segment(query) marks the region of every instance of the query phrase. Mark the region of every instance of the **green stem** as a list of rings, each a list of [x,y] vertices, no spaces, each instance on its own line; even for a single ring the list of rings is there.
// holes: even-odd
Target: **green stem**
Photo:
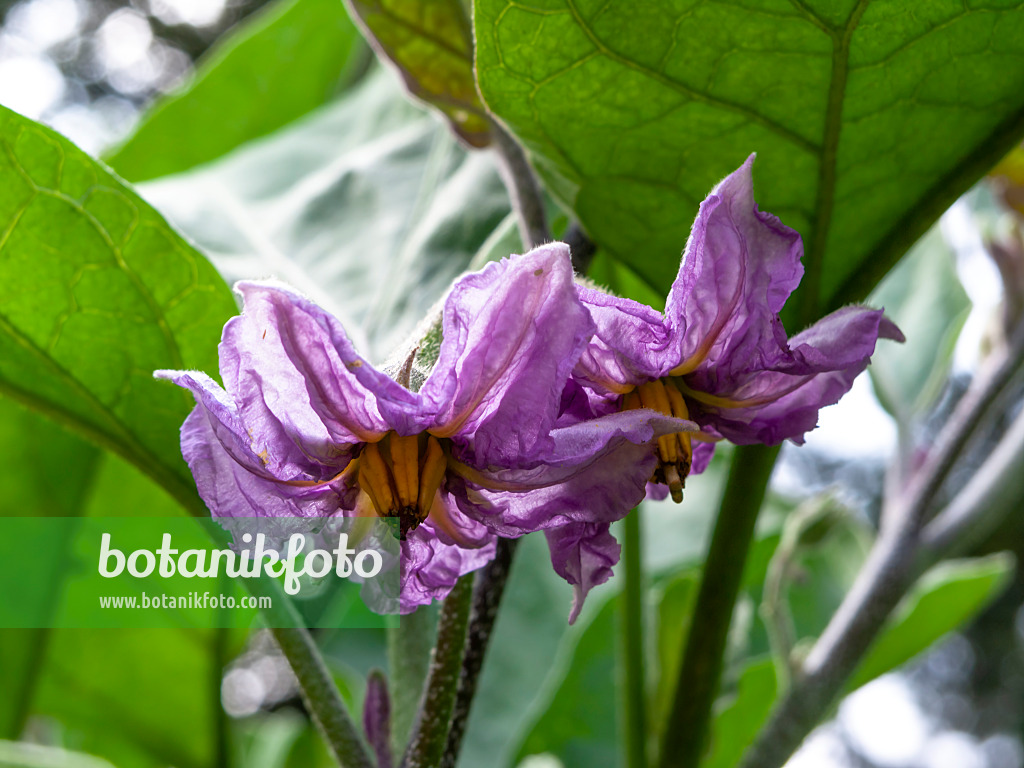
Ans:
[[[466,645],[448,738],[440,768],[455,768],[487,650],[511,568],[518,540],[500,538],[497,544],[495,558],[479,572],[475,584]]]
[[[697,768],[706,742],[713,706],[718,690],[729,628],[756,522],[779,447],[745,446],[736,449],[712,537],[690,628],[683,645],[679,676],[661,750],[660,768]]]
[[[447,742],[466,641],[472,595],[474,574],[470,573],[460,578],[444,602],[438,626],[437,642],[431,664],[427,685],[419,711],[417,724],[402,763],[402,768],[433,768],[439,764]]]
[[[373,768],[373,764],[350,718],[333,679],[312,637],[304,627],[279,627],[270,629],[298,681],[303,700],[313,719],[323,735],[332,754],[338,765],[348,768]]]
[[[388,653],[389,687],[392,705],[391,728],[393,753],[399,756],[403,753],[412,733],[418,707],[429,671],[431,654],[436,639],[438,616],[437,606],[421,606],[412,613],[400,617],[399,626],[388,631]]]
[[[309,633],[304,627],[279,627],[270,630],[298,680],[302,698],[314,722],[327,740],[328,747],[338,764],[347,768],[373,768],[373,764],[354,726],[348,716],[348,712],[321,654]]]
[[[348,714],[346,706],[319,650],[297,611],[280,583],[273,579],[262,577],[247,582],[246,587],[254,597],[270,597],[270,606],[261,609],[265,620],[297,680],[302,698],[311,717],[325,739],[328,747],[338,765],[344,768],[375,768],[358,732]]]
[[[622,617],[624,663],[625,673],[625,698],[626,767],[631,768],[647,768],[646,741],[646,692],[644,662],[644,600],[641,543],[640,514],[638,509],[634,509],[625,519],[623,555],[625,581]]]

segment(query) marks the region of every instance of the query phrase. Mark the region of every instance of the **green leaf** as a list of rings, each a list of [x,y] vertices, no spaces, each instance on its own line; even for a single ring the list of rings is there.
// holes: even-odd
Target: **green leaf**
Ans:
[[[478,96],[473,70],[473,41],[468,9],[462,0],[346,0],[353,15],[360,19],[368,37],[397,68],[411,93],[441,111],[448,120],[453,130],[473,147],[486,147],[491,141],[490,120]]]
[[[218,722],[224,716],[219,703],[221,672],[226,659],[235,652],[245,632],[223,636],[216,630],[166,629],[158,630],[55,630],[0,630],[0,649],[23,648],[28,641],[34,642],[31,675],[21,668],[19,655],[0,654],[0,689],[5,691],[5,705],[14,705],[30,723],[56,722],[64,744],[99,755],[122,768],[154,768],[161,765],[208,767],[216,759]],[[89,484],[83,488],[70,514],[100,516],[170,516],[186,514],[176,501],[137,469],[113,454],[101,454],[92,464]]]
[[[664,310],[665,296],[655,289],[628,266],[618,259],[611,256],[605,251],[597,251],[587,271],[587,277],[602,288],[616,295],[630,298],[660,311]]]
[[[688,634],[700,581],[700,570],[692,570],[679,575],[667,583],[657,594],[657,648],[658,672],[651,717],[657,733],[662,733],[671,708],[679,673],[680,651],[684,639]]]
[[[1007,553],[998,553],[982,558],[947,561],[936,566],[923,575],[911,591],[903,600],[849,682],[847,690],[853,690],[908,661],[978,613],[1007,586],[1014,568],[1014,558]]]
[[[618,705],[616,645],[621,617],[621,600],[617,597],[607,600],[589,623],[574,626],[560,652],[564,653],[561,682],[536,710],[533,726],[520,748],[517,761],[533,754],[553,754],[566,766],[609,765],[620,752],[620,735],[617,728]]]
[[[834,522],[820,541],[800,546],[791,564],[785,591],[795,630],[795,639],[818,638],[850,589],[867,556],[872,544],[872,535],[867,525],[851,514],[846,514]]]
[[[182,91],[160,101],[145,115],[133,135],[107,157],[107,161],[122,177],[136,182],[176,173],[215,159],[247,141],[267,135],[332,99],[361,71],[369,53],[339,0],[289,0],[275,3],[247,20],[217,44],[200,64],[194,80]]]
[[[425,682],[428,676],[433,647],[436,641],[439,610],[437,606],[432,605],[421,607],[411,614],[401,617],[399,627],[388,631],[387,646],[388,652],[389,689],[391,700],[391,735],[393,748],[396,754],[402,753],[412,734]]]
[[[79,514],[81,499],[92,480],[101,452],[64,428],[15,402],[0,396],[0,453],[3,457],[0,467],[0,516],[73,516]],[[53,482],[54,474],[59,473],[60,483]]]
[[[193,172],[144,185],[140,191],[199,245],[229,280],[274,276],[290,283],[341,319],[357,346],[378,362],[403,341],[446,291],[509,212],[508,198],[489,153],[468,153],[446,129],[422,109],[409,102],[389,73],[377,72],[347,96],[300,123]]]
[[[216,371],[216,343],[225,320],[237,311],[228,288],[205,259],[177,235],[158,214],[106,170],[57,134],[5,109],[0,112],[0,394],[29,406],[135,463],[189,509],[201,509],[191,476],[179,452],[179,426],[193,405],[190,395],[151,378],[157,368],[194,368]]]
[[[758,204],[801,232],[806,246],[802,320],[862,297],[943,210],[1003,155],[1024,132],[1024,4],[1013,1],[904,3],[897,0],[750,0],[733,4],[701,0],[661,0],[641,4],[583,0],[474,0],[478,80],[485,103],[526,145],[550,190],[575,212],[594,240],[663,292],[668,290],[698,205],[716,182],[757,151],[755,174]]]
[[[950,369],[954,347],[971,308],[971,303],[956,273],[952,253],[938,228],[933,228],[892,271],[872,294],[869,301],[874,306],[884,307],[887,315],[895,321],[906,337],[906,343],[879,345],[868,369],[879,401],[905,430],[914,418],[926,413],[940,394]]]
[[[713,718],[707,754],[701,762],[701,768],[734,768],[746,750],[751,744],[770,713],[777,689],[775,669],[772,660],[763,658],[751,662],[740,675],[735,694],[719,701]]]
[[[6,768],[115,768],[112,764],[91,755],[49,747],[0,740],[0,764]]]

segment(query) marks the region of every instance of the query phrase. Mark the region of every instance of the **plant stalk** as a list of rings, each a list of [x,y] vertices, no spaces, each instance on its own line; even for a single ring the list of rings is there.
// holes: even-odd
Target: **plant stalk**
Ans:
[[[413,735],[401,764],[403,768],[434,768],[440,763],[448,738],[466,642],[474,574],[467,574],[460,578],[444,602],[438,626],[438,634],[427,682]]]
[[[854,584],[807,657],[800,673],[789,692],[780,700],[754,745],[747,752],[740,768],[782,768],[838,696],[892,612],[920,574],[940,555],[949,538],[937,535],[953,516],[944,514],[934,521],[934,527],[927,525],[934,500],[971,439],[987,420],[994,404],[1024,360],[1024,325],[1018,328],[1006,347],[989,360],[958,404],[922,466],[912,478],[905,492],[885,504],[880,534]],[[1015,430],[1004,450],[1012,459],[1017,450]],[[970,492],[985,497],[989,488],[970,488]],[[937,537],[932,550],[925,546],[930,536]],[[991,475],[1001,476],[996,466]],[[956,498],[948,509],[956,509]]]
[[[778,447],[756,446],[740,446],[735,451],[705,563],[692,621],[681,652],[682,658],[672,706],[665,730],[660,759],[660,768],[697,768],[703,753],[711,720],[712,707],[718,691],[729,629],[758,515],[778,452]]]
[[[623,555],[624,569],[624,589],[621,619],[622,623],[625,682],[624,705],[625,709],[626,759],[626,768],[647,768],[646,739],[647,729],[644,631],[645,621],[640,518],[639,509],[635,509],[625,518]]]
[[[518,539],[499,539],[495,557],[479,574],[473,596],[473,601],[465,651],[457,689],[450,730],[441,763],[441,768],[455,768],[490,639],[511,566]]]

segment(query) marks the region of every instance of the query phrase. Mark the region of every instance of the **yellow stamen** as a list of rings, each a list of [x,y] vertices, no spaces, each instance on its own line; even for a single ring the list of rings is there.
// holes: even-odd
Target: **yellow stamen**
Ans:
[[[377,516],[397,518],[399,535],[402,539],[424,521],[430,513],[448,468],[448,455],[437,438],[426,433],[410,436],[402,436],[390,431],[381,442],[366,445],[357,461],[359,486]]]
[[[358,481],[361,489],[369,495],[378,515],[384,517],[391,515],[395,508],[395,501],[388,467],[381,454],[378,443],[371,443],[366,445],[359,459]]]
[[[622,410],[632,410],[641,408],[642,406],[641,400],[638,392],[634,389],[623,396],[622,401]]]
[[[417,506],[417,513],[420,521],[425,520],[431,510],[438,489],[444,477],[447,467],[447,461],[438,439],[431,435],[427,439],[425,454],[420,470]]]
[[[654,410],[667,415],[671,413],[669,398],[663,381],[659,379],[655,381],[642,384],[636,387],[643,407]]]
[[[692,439],[689,431],[660,436],[657,440],[657,455],[659,464],[651,478],[652,482],[667,484],[673,500],[678,503],[682,501],[684,484],[692,463]],[[660,379],[638,385],[636,389],[623,396],[621,406],[623,410],[646,408],[677,418],[689,420],[689,411],[684,398],[671,379]]]
[[[388,440],[392,463],[391,468],[394,476],[400,510],[415,507],[418,491],[418,436],[402,436],[392,433]]]

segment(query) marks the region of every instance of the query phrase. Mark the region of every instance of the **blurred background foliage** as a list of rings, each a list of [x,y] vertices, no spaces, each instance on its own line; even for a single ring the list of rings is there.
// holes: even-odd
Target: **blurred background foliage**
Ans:
[[[128,3],[75,0],[0,2],[0,103],[53,127],[131,182],[229,280],[275,274],[299,287],[337,315],[378,361],[401,342],[459,272],[522,247],[492,157],[465,149],[440,120],[406,98],[393,71],[378,64],[339,0],[136,0]],[[785,449],[744,578],[705,766],[729,768],[756,732],[788,671],[786,660],[819,634],[860,568],[873,536],[886,474],[903,473],[952,409],[980,359],[1024,307],[1020,210],[1024,178],[1019,152],[953,207],[876,289],[870,301],[885,307],[909,337],[906,346],[880,348],[870,373],[877,404],[864,380],[847,401],[823,415],[823,427],[803,449]],[[0,764],[20,766],[327,766],[330,760],[304,713],[289,669],[266,634],[181,630],[152,632],[0,630]],[[965,558],[933,569],[907,599],[849,688],[855,691],[794,759],[793,765],[898,768],[1021,768],[1024,764],[1024,583],[1007,552],[1024,555],[1018,517]],[[471,719],[461,765],[614,765],[621,751],[618,580],[594,592],[578,624],[567,627],[568,588],[551,571],[544,543],[533,536],[521,546]],[[87,515],[184,514],[182,506],[129,463],[0,398],[0,496],[5,514]],[[659,722],[669,705],[677,647],[690,618],[711,519],[724,481],[730,451],[724,446],[705,475],[691,481],[684,507],[645,503],[650,710]],[[351,630],[316,635],[347,702],[358,717],[367,672],[388,660],[383,633]],[[600,251],[591,274],[605,284],[656,305],[658,292],[614,253]],[[972,453],[980,464],[1020,406],[1020,387]],[[564,188],[566,170],[552,160],[545,173]],[[423,655],[429,650],[431,611],[423,611]],[[568,222],[552,202],[558,234]],[[60,484],[50,482],[53,466],[62,467]],[[966,478],[978,464],[957,469]]]

